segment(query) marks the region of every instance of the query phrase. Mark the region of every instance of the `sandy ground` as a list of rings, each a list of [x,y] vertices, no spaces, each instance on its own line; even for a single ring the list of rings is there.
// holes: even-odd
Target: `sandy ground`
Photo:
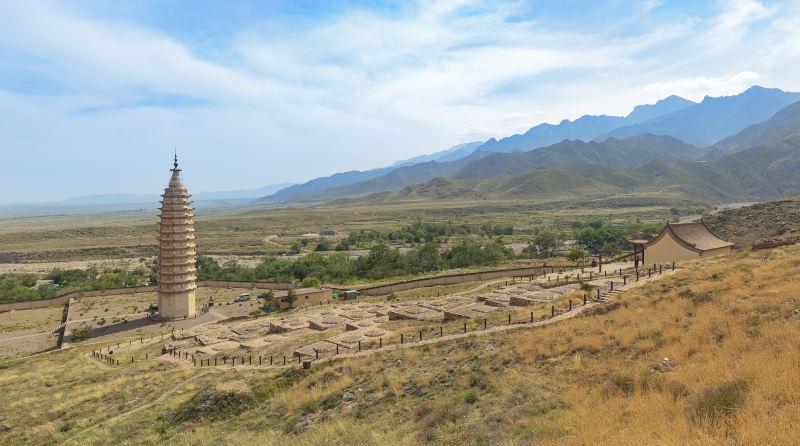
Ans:
[[[0,313],[0,358],[11,358],[31,354],[55,347],[58,335],[50,333],[61,323],[62,306],[23,310]]]
[[[101,270],[108,269],[123,268],[131,270],[140,267],[147,267],[145,262],[153,260],[153,257],[142,260],[141,258],[131,258],[96,260],[83,260],[35,263],[0,263],[0,274],[7,273],[46,273],[55,268],[68,269],[85,269],[93,266]],[[239,265],[251,267],[257,266],[261,261],[263,257],[257,256],[209,255],[221,264],[233,260]]]
[[[55,268],[68,269],[84,269],[93,266],[99,269],[110,269],[119,268],[134,269],[138,267],[145,267],[144,262],[137,258],[124,258],[122,259],[96,260],[64,261],[60,262],[24,263],[0,263],[0,274],[5,273],[45,273]]]

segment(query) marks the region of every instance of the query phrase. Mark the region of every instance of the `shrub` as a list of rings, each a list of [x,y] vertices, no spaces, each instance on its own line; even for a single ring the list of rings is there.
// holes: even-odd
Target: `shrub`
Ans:
[[[687,287],[686,289],[681,290],[678,294],[679,297],[684,298],[690,300],[693,304],[698,305],[711,302],[714,300],[714,296],[710,292],[706,292],[696,293]]]
[[[321,285],[321,281],[316,277],[310,276],[306,276],[301,282],[301,286],[304,287],[310,287],[317,288]]]
[[[82,325],[78,328],[72,332],[72,341],[76,343],[84,341],[90,337],[90,327],[86,325]]]
[[[465,394],[464,398],[465,402],[469,404],[473,404],[477,402],[478,396],[476,391],[472,389],[469,389]]]
[[[712,420],[718,420],[727,418],[734,414],[735,410],[743,404],[746,396],[748,384],[745,380],[739,379],[707,391],[702,395],[693,410],[694,416]]]

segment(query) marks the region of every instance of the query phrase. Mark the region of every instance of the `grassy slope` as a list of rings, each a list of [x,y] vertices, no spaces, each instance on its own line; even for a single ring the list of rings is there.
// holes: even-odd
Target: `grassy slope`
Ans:
[[[77,349],[5,364],[0,372],[0,423],[6,443],[57,444],[75,436],[76,444],[151,444],[168,440],[173,443],[248,444],[539,444],[790,444],[800,424],[800,327],[797,296],[800,288],[794,278],[800,265],[800,246],[737,255],[736,259],[717,259],[626,294],[620,308],[534,331],[519,331],[317,365],[308,371],[291,370],[275,375],[259,372],[233,371],[206,374],[151,360],[110,370],[86,360]],[[652,371],[664,356],[678,364],[674,371]]]

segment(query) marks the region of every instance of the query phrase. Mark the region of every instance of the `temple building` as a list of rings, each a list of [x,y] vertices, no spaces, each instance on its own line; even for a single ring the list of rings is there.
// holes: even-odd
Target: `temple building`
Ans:
[[[193,213],[189,193],[182,183],[176,155],[170,181],[162,196],[160,212],[158,269],[159,275],[158,297],[160,319],[167,320],[195,316],[196,269],[195,265],[196,259]]]
[[[634,246],[636,264],[640,262],[644,264],[672,262],[699,259],[713,256],[733,254],[734,244],[724,240],[713,233],[702,221],[687,223],[668,223],[656,237],[651,240],[629,240]]]

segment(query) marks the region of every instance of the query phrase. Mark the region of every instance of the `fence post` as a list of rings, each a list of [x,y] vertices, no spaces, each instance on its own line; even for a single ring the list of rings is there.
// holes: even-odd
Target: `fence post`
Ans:
[[[423,335],[422,336],[422,332],[420,329],[419,334],[419,340],[421,343],[422,339]]]
[[[402,332],[400,335],[400,344],[403,344],[404,338]]]
[[[467,324],[466,321],[463,325],[463,330],[465,334],[467,331]]]
[[[511,325],[511,315],[509,312],[508,317],[508,325]]]
[[[315,359],[318,360],[319,358],[319,350],[315,349],[314,348],[315,355]]]
[[[274,356],[270,355],[270,366],[274,365],[273,364],[273,357]]]
[[[595,298],[599,301],[600,300],[600,296],[601,292],[600,293],[600,288],[598,287],[596,291],[597,291],[597,298]]]
[[[531,311],[530,314],[530,323],[533,323],[534,322],[534,318],[533,311]]]
[[[361,340],[359,340],[358,343],[358,350],[360,353],[361,349]]]
[[[673,260],[672,265],[672,269],[674,272],[675,268],[675,263]]]
[[[555,316],[555,307],[553,304],[551,307],[551,318]]]
[[[572,309],[572,301],[570,298],[569,303],[569,311],[573,310]]]
[[[336,353],[338,356],[339,352],[339,344],[336,344]]]
[[[623,276],[623,285],[624,287],[627,283],[627,276]]]
[[[484,318],[484,330],[487,329],[487,320],[488,319]]]
[[[214,360],[214,365],[217,366],[217,357],[215,357]]]
[[[444,327],[440,326],[440,337],[444,336],[443,335],[443,328]]]
[[[651,271],[648,267],[648,278],[652,277],[651,276]]]
[[[586,305],[587,301],[587,296],[588,295],[584,294],[583,299],[583,305]]]
[[[662,265],[659,265],[659,274],[662,274]]]
[[[611,281],[610,282],[610,291],[614,291],[614,284],[613,280]]]
[[[262,356],[259,355],[259,366],[263,365],[262,364]]]
[[[286,355],[283,355],[283,365],[286,365]]]
[[[382,338],[383,337],[379,338],[379,348],[382,348]]]

